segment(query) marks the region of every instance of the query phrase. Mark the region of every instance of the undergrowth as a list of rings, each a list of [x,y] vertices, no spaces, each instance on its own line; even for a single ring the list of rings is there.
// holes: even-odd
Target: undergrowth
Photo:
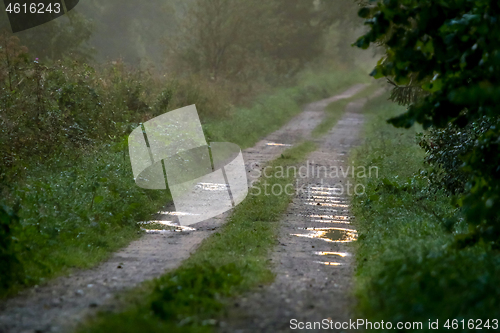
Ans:
[[[424,331],[429,330],[427,322],[439,320],[439,330],[448,331],[446,324],[459,323],[453,331],[468,331],[469,320],[474,320],[475,325],[488,322],[492,330],[500,303],[500,255],[486,244],[480,243],[465,249],[459,249],[454,239],[467,232],[467,227],[459,210],[452,205],[447,193],[431,187],[424,164],[424,152],[416,145],[415,130],[397,129],[386,123],[386,119],[402,112],[401,107],[384,101],[388,96],[383,96],[367,108],[365,134],[365,143],[355,151],[351,162],[367,167],[376,165],[379,169],[379,178],[361,178],[356,181],[366,186],[366,194],[354,198],[353,207],[359,233],[357,256],[356,294],[358,298],[357,315],[370,321],[401,322],[422,322]]]

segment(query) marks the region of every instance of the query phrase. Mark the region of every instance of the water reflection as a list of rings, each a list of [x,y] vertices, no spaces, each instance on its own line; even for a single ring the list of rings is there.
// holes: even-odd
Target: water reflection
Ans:
[[[270,142],[265,145],[270,146],[277,146],[290,147],[293,145],[289,144],[285,144],[279,143]]]
[[[165,233],[174,232],[191,231],[195,231],[196,229],[191,227],[183,226],[177,224],[171,221],[157,220],[138,222],[139,225],[141,225],[141,229],[147,233]]]
[[[323,202],[319,202],[315,201],[313,202],[308,202],[305,204],[310,205],[319,206],[336,207],[345,208],[349,207],[349,205],[343,204],[333,203]]]
[[[337,266],[344,265],[343,263],[331,262],[313,261],[316,263],[317,263],[330,266]]]
[[[348,202],[347,199],[342,198],[337,196],[317,195],[312,195],[312,197],[311,198],[307,198],[307,200],[322,200],[328,202],[340,203],[344,203]]]
[[[317,186],[311,186],[308,188],[312,190],[310,191],[313,192],[319,191],[327,193],[327,194],[342,193],[342,189],[341,189],[337,187],[333,187]]]
[[[344,252],[335,252],[321,251],[317,251],[313,253],[316,255],[325,256],[336,255],[334,256],[339,256],[344,258],[345,257],[350,256],[350,253]]]
[[[336,220],[318,220],[313,219],[312,221],[311,219],[311,222],[322,223],[335,223],[339,224],[337,223],[346,224],[352,224],[348,221]]]
[[[308,217],[312,218],[310,222],[329,223],[339,223],[350,224],[349,218],[348,216],[334,215],[329,215],[313,214],[309,214],[303,215],[305,214],[299,214],[298,216]]]
[[[308,231],[308,233],[300,234],[290,234],[293,236],[309,238],[317,239],[321,239],[328,242],[352,242],[357,240],[357,231],[352,229],[342,228],[338,228],[331,227],[327,228],[299,228],[297,229]]]
[[[321,220],[325,219],[326,220],[334,220],[349,221],[350,219],[350,217],[349,216],[337,215],[315,214],[312,214],[308,215],[303,215],[301,216],[305,216],[313,218],[316,218]]]

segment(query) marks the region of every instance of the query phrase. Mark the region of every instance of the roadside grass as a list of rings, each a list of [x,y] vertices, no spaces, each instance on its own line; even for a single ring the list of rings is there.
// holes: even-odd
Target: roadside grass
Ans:
[[[272,177],[260,180],[242,203],[235,208],[229,220],[219,231],[203,241],[198,250],[177,269],[151,282],[147,282],[129,295],[129,303],[133,304],[124,312],[117,314],[103,313],[78,331],[82,333],[119,332],[211,332],[218,318],[224,311],[223,298],[235,295],[258,285],[272,281],[274,277],[268,266],[268,256],[277,241],[278,221],[292,199],[285,191],[275,195],[266,195],[265,188],[274,186],[283,188],[287,185],[294,183],[294,176],[276,177],[275,173],[271,171]],[[284,152],[282,156],[269,164],[272,168],[297,165],[311,152],[315,150],[315,143],[305,142]]]
[[[137,222],[144,221],[172,200],[169,191],[142,190],[135,185],[130,165],[126,137],[116,139],[65,154],[54,153],[53,157],[44,161],[26,160],[18,170],[23,176],[9,184],[9,190],[0,201],[8,207],[7,212],[18,216],[20,223],[12,224],[9,236],[13,241],[6,251],[9,262],[18,263],[16,270],[5,274],[0,273],[0,297],[10,296],[26,287],[42,283],[55,276],[68,273],[72,268],[89,268],[104,260],[113,252],[126,245],[141,234]],[[340,92],[353,84],[366,80],[360,70],[317,74],[308,71],[302,75],[297,86],[289,88],[278,88],[267,95],[258,97],[251,108],[235,108],[228,118],[206,118],[203,126],[209,142],[226,141],[238,144],[243,148],[252,146],[265,135],[279,128],[288,120],[300,111],[303,103],[326,97]],[[124,123],[125,133],[138,124]]]
[[[145,190],[135,186],[131,173],[128,153],[119,152],[107,147],[100,147],[69,160],[55,158],[45,165],[30,166],[30,173],[21,181],[13,184],[10,195],[17,201],[20,223],[11,226],[13,231],[13,251],[22,268],[2,292],[4,296],[12,294],[26,286],[42,283],[48,278],[57,274],[63,274],[72,268],[88,268],[108,257],[109,253],[122,247],[141,234],[135,222],[148,219],[151,212],[156,210],[171,198],[168,192]]]
[[[325,110],[325,118],[312,132],[313,137],[318,137],[326,134],[329,130],[333,128],[342,117],[348,104],[358,99],[366,98],[372,95],[376,90],[380,89],[380,86],[372,83],[372,84],[364,88],[363,90],[349,98],[336,101],[328,105]]]
[[[353,198],[353,209],[359,234],[357,245],[357,269],[355,291],[358,300],[356,316],[374,322],[392,322],[394,328],[379,331],[393,331],[397,322],[423,322],[422,331],[437,331],[429,329],[428,323],[439,319],[439,331],[466,331],[481,323],[492,329],[497,326],[492,319],[497,319],[500,306],[500,257],[498,251],[492,251],[486,243],[460,250],[454,244],[454,236],[466,232],[466,227],[458,209],[452,206],[449,198],[444,193],[430,188],[426,179],[420,171],[426,168],[423,162],[423,151],[417,146],[415,136],[417,130],[396,129],[384,121],[405,110],[386,100],[388,96],[383,96],[371,102],[366,109],[365,143],[353,152],[351,158],[354,165],[367,167],[376,166],[380,169],[378,178],[359,178],[355,181],[366,186],[366,194]]]

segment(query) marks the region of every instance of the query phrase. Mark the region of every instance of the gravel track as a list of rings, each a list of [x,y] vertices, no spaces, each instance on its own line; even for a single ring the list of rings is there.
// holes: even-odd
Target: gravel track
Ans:
[[[335,170],[348,171],[348,154],[352,148],[360,143],[360,132],[364,121],[362,111],[364,105],[369,99],[361,99],[348,104],[341,121],[318,141],[319,149],[309,155],[302,165],[303,174],[298,177],[300,190],[282,219],[279,235],[279,244],[270,258],[276,278],[271,285],[265,286],[231,301],[227,316],[219,324],[221,333],[272,332],[289,332],[293,331],[320,332],[324,329],[300,329],[290,322],[293,318],[300,322],[320,322],[325,319],[334,323],[349,321],[354,300],[351,293],[354,264],[353,242],[357,239],[354,219],[349,210],[350,196],[347,192],[347,181],[354,182],[340,172],[337,178]],[[370,97],[373,98],[381,94],[382,89]],[[350,193],[355,190],[351,186]]]

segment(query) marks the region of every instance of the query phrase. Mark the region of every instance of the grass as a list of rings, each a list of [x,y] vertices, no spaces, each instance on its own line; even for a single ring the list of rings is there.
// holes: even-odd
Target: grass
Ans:
[[[439,320],[439,331],[449,331],[444,325],[456,319],[457,326],[455,331],[466,331],[470,320],[481,320],[493,327],[493,319],[497,318],[500,305],[500,255],[484,244],[460,250],[454,244],[455,235],[466,232],[466,227],[460,214],[450,203],[450,199],[443,193],[430,188],[426,179],[419,172],[427,167],[423,164],[423,151],[415,144],[415,130],[396,129],[384,121],[405,110],[387,101],[384,95],[367,108],[365,134],[366,142],[353,153],[352,162],[359,166],[378,166],[379,178],[361,178],[356,181],[366,186],[366,193],[353,200],[353,212],[356,217],[359,236],[357,255],[356,294],[358,299],[357,316],[371,321],[400,322],[418,321],[423,323],[424,331],[428,330],[428,320]]]
[[[276,177],[273,171],[273,176],[254,185],[262,191],[255,190],[238,206],[234,210],[229,220],[220,231],[203,241],[199,249],[178,269],[142,286],[130,296],[132,306],[120,314],[102,314],[86,326],[80,329],[80,333],[117,332],[211,332],[216,321],[224,309],[222,298],[235,295],[242,291],[273,280],[273,275],[268,266],[268,256],[277,241],[278,222],[292,198],[284,192],[278,195],[264,195],[264,185],[284,187],[288,184],[293,184],[293,177]],[[269,163],[273,167],[284,167],[297,164],[316,148],[312,142],[306,142],[287,150],[279,159]]]
[[[24,268],[22,272],[4,291],[4,295],[12,294],[26,286],[42,283],[52,276],[67,273],[70,268],[89,268],[108,257],[110,253],[124,246],[140,235],[136,222],[149,219],[151,212],[156,211],[172,198],[168,192],[144,190],[136,186],[131,174],[128,153],[117,151],[112,147],[100,147],[70,161],[55,158],[45,165],[30,166],[30,172],[23,181],[15,183],[11,195],[19,201],[18,214],[22,222],[14,227],[14,252]]]
[[[146,220],[172,199],[168,192],[138,189],[133,180],[126,141],[114,140],[114,142],[103,143],[85,151],[75,152],[71,158],[57,155],[41,163],[30,161],[19,168],[24,175],[10,185],[9,193],[2,198],[11,207],[18,207],[17,212],[21,222],[12,230],[14,245],[9,250],[23,268],[14,275],[0,275],[0,296],[9,296],[28,286],[42,283],[52,277],[66,273],[73,268],[89,268],[104,260],[113,252],[141,235],[136,222]],[[258,97],[252,107],[234,109],[230,117],[216,120],[208,118],[203,127],[209,142],[225,141],[235,143],[244,148],[252,146],[265,135],[279,128],[294,115],[300,112],[303,103],[329,96],[364,80],[360,70],[348,73],[344,72],[324,73],[316,76],[312,71],[304,73],[296,87],[280,88],[264,96]],[[129,127],[133,124],[123,124]]]
[[[324,120],[314,129],[312,133],[313,137],[318,137],[326,134],[329,130],[333,128],[342,117],[348,104],[358,99],[365,98],[370,96],[377,90],[381,88],[378,85],[372,84],[356,94],[349,98],[340,100],[332,103],[327,106],[325,110],[326,115]]]

